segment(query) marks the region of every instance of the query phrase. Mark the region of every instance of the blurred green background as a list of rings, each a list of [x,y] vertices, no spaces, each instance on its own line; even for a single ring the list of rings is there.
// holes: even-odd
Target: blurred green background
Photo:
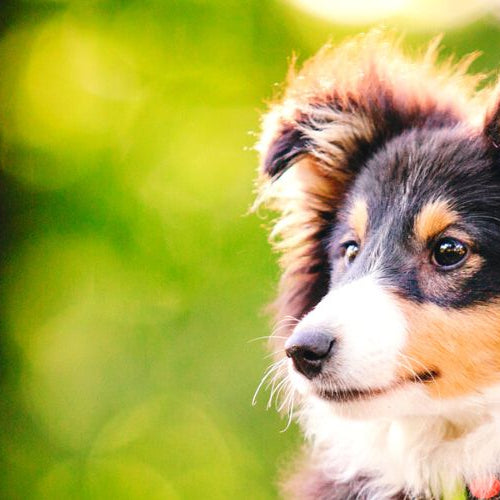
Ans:
[[[264,341],[251,341],[270,332],[271,321],[262,311],[274,292],[279,272],[268,244],[262,218],[246,214],[251,204],[257,158],[252,148],[265,102],[278,91],[293,51],[302,62],[330,38],[334,42],[383,22],[407,33],[406,45],[417,46],[445,31],[443,55],[481,50],[485,54],[472,65],[475,71],[492,71],[500,64],[500,31],[497,2],[389,0],[315,1],[203,0],[1,1],[0,19],[0,499],[273,499],[278,468],[291,458],[301,439],[294,426],[280,434],[285,424],[274,411],[265,412],[267,394],[261,394],[256,407],[251,406],[252,395],[269,361]]]

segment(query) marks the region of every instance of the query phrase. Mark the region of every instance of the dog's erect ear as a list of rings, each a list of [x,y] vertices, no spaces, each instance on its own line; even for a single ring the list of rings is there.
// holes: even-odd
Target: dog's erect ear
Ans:
[[[333,49],[327,46],[298,73],[291,72],[283,98],[271,106],[263,121],[263,130],[257,148],[261,156],[259,201],[278,211],[280,216],[271,235],[282,254],[283,275],[278,303],[278,316],[290,315],[298,319],[312,308],[329,289],[329,266],[326,256],[325,243],[343,196],[368,158],[389,140],[411,128],[432,128],[450,126],[471,120],[477,111],[471,104],[470,97],[474,92],[479,78],[464,76],[471,58],[455,66],[449,62],[436,69],[436,41],[418,61],[408,59],[401,54],[397,42],[378,32],[373,32]]]

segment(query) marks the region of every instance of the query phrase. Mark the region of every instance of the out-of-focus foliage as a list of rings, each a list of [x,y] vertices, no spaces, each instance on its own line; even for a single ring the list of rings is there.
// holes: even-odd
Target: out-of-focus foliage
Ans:
[[[274,412],[265,412],[265,393],[253,409],[251,397],[269,360],[262,341],[248,342],[269,333],[269,319],[260,312],[272,296],[278,272],[257,216],[245,216],[251,203],[256,157],[251,150],[265,101],[275,93],[274,82],[282,81],[293,50],[304,59],[330,37],[334,41],[359,30],[331,25],[280,1],[200,0],[87,1],[3,1],[0,7],[0,212],[1,216],[0,331],[0,498],[166,499],[276,498],[277,463],[286,462],[298,439],[294,428],[281,435],[284,424]],[[475,70],[494,69],[500,49],[498,24],[488,16],[468,27],[456,28],[443,39],[448,49],[460,55],[481,48],[486,54],[474,66]],[[435,30],[408,36],[409,45],[429,39]]]

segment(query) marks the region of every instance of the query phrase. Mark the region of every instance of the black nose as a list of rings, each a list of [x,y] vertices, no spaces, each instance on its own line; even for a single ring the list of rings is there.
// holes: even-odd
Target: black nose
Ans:
[[[334,344],[334,340],[332,336],[324,331],[308,328],[298,328],[285,343],[285,351],[287,356],[291,358],[296,369],[308,378],[312,379],[320,373],[325,361],[329,358]]]

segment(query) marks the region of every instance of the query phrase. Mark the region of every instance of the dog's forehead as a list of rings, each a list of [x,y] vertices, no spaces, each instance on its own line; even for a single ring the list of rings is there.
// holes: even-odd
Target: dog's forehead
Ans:
[[[412,222],[424,209],[435,212],[436,217],[450,212],[454,206],[466,211],[481,210],[483,205],[500,186],[500,176],[493,171],[490,157],[480,138],[471,138],[459,130],[415,130],[397,137],[388,143],[369,160],[355,181],[349,197],[348,210],[361,213],[359,199],[366,205],[367,223],[371,224],[386,221],[389,216],[396,217],[402,222]]]

